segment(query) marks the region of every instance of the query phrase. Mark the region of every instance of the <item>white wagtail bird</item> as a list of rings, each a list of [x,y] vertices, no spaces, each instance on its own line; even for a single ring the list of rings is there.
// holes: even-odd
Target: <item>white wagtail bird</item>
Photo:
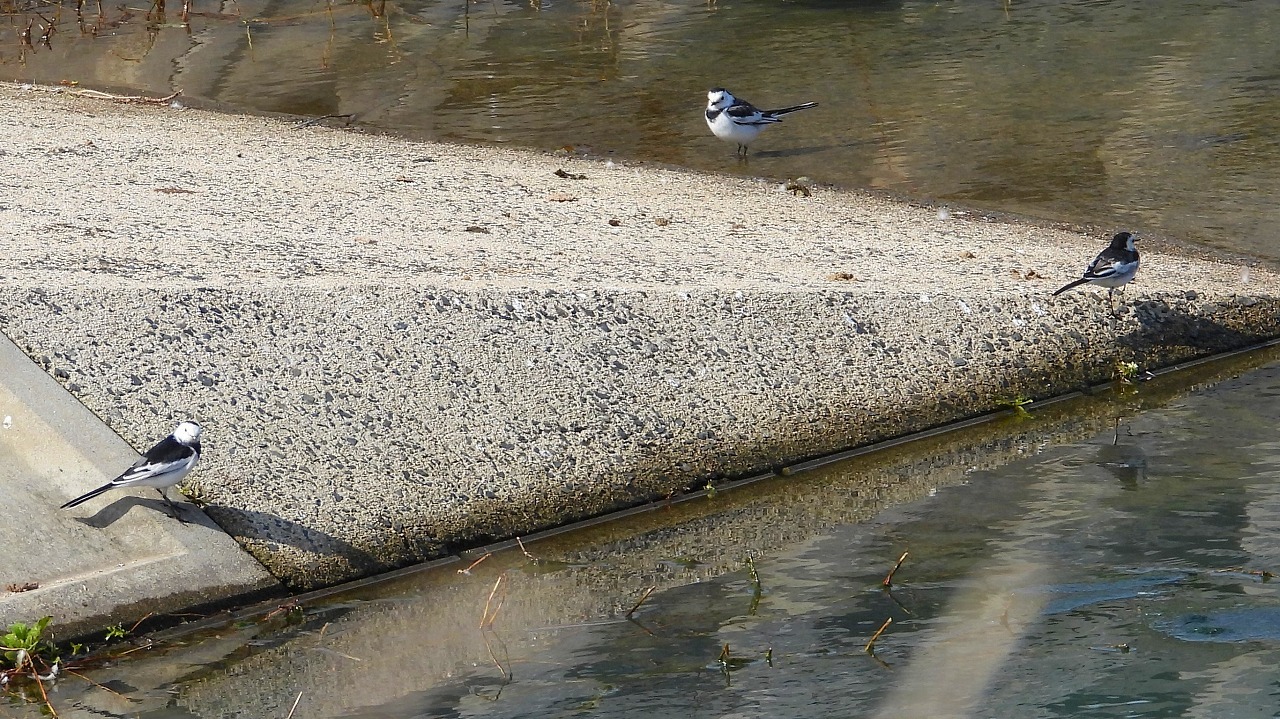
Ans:
[[[1135,277],[1140,265],[1139,253],[1136,248],[1137,233],[1121,232],[1113,237],[1109,246],[1100,253],[1087,267],[1082,277],[1062,287],[1052,294],[1055,296],[1080,285],[1089,283],[1108,288],[1109,302],[1116,288],[1120,288],[1132,281]]]
[[[708,92],[708,100],[705,116],[707,124],[715,136],[725,141],[737,143],[739,154],[745,157],[750,143],[758,136],[765,126],[781,122],[783,115],[817,106],[816,101],[794,106],[769,110],[761,110],[744,100],[736,98],[726,89],[717,87]]]
[[[164,490],[179,483],[193,468],[199,459],[201,448],[199,440],[202,433],[202,426],[192,421],[184,421],[177,425],[173,433],[148,450],[139,460],[113,480],[62,505],[61,509],[74,507],[107,491],[118,488],[141,487],[152,487],[157,489],[172,511],[174,517],[180,519],[177,509]]]

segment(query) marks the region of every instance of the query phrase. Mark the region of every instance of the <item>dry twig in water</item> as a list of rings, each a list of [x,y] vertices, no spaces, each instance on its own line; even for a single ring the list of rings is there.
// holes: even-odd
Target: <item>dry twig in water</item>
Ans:
[[[149,612],[141,618],[130,628],[129,633],[131,634],[135,633],[139,626],[145,621],[149,618],[154,615],[154,612]]]
[[[517,543],[525,557],[531,561],[531,562],[538,563],[539,560],[530,553],[528,552],[519,536],[517,536],[516,539]]]
[[[864,652],[874,656],[874,644],[890,625],[893,620],[891,616],[885,620],[885,621],[869,640],[864,647]]]
[[[486,553],[466,567],[467,568],[457,570],[458,573],[466,575],[470,575],[470,570],[472,569],[490,557],[492,553]]]
[[[488,636],[493,630],[482,630],[482,637],[491,659],[499,670],[504,680],[504,684],[513,678],[513,674],[506,668],[502,664],[496,656]],[[494,638],[497,639],[503,650],[509,663],[510,658],[505,645],[498,636],[494,632]]]
[[[909,552],[904,551],[894,566],[885,577],[881,585],[886,588],[892,586],[892,581],[893,577],[908,556]]]
[[[77,677],[99,689],[106,691],[128,701],[129,698],[122,694],[106,686],[96,682],[84,675],[70,669],[64,669],[66,673]]]
[[[644,602],[656,588],[657,585],[652,585],[646,589],[640,598],[624,615],[627,618],[631,618],[634,613]]]
[[[496,606],[490,609],[493,599],[505,577],[505,574],[501,574],[495,582],[490,592],[486,601],[480,627],[482,630],[491,627],[502,604],[501,598]]]

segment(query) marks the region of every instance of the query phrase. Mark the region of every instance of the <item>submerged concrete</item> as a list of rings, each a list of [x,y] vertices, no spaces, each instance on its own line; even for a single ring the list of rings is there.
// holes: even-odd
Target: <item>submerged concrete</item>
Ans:
[[[0,262],[0,328],[82,402],[138,448],[179,419],[193,417],[206,426],[206,457],[192,478],[215,520],[291,588],[326,585],[666,496],[722,477],[764,472],[811,456],[920,430],[1026,398],[1051,396],[1111,377],[1121,361],[1150,369],[1280,335],[1280,278],[1268,269],[1144,248],[1143,271],[1115,314],[1103,293],[1086,290],[1051,298],[1102,247],[1109,233],[1032,226],[817,187],[811,196],[790,194],[774,184],[499,150],[438,145],[168,107],[123,106],[0,85],[0,110],[14,125],[3,149],[17,188],[0,209],[10,235]]]

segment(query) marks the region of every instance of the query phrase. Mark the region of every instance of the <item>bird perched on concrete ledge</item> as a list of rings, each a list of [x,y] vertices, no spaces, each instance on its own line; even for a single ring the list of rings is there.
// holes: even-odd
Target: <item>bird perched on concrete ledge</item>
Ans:
[[[164,491],[179,483],[193,468],[199,459],[201,448],[199,440],[202,433],[202,427],[194,421],[185,421],[178,424],[173,433],[148,450],[139,460],[113,480],[62,505],[60,509],[74,507],[107,491],[118,488],[141,487],[152,487],[157,489],[172,511],[174,517],[179,519],[177,508]]]
[[[1140,260],[1136,247],[1137,233],[1121,232],[1113,237],[1109,246],[1100,253],[1087,267],[1082,277],[1062,287],[1052,294],[1055,296],[1073,288],[1085,284],[1093,284],[1108,288],[1108,296],[1110,300],[1116,288],[1122,287],[1134,279],[1139,268]]]
[[[767,125],[780,122],[783,115],[817,106],[816,101],[794,106],[769,110],[761,110],[744,100],[736,98],[726,89],[717,87],[708,92],[708,102],[705,114],[706,122],[715,136],[725,141],[738,143],[738,154],[746,157],[748,150],[748,146]]]

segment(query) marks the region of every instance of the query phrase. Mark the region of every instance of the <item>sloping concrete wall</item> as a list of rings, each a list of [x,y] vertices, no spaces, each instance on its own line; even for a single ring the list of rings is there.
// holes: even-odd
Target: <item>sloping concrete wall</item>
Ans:
[[[662,497],[722,477],[768,471],[810,456],[905,434],[992,409],[1018,397],[1048,397],[1110,378],[1120,360],[1152,367],[1247,344],[1266,336],[1280,306],[1273,300],[1233,298],[1215,302],[1149,298],[1114,324],[1103,302],[1081,296],[1047,310],[1039,298],[934,297],[927,306],[914,297],[820,293],[458,292],[427,288],[340,290],[0,294],[12,337],[84,401],[124,428],[161,427],[177,416],[195,416],[207,425],[206,466],[195,476],[210,499],[209,514],[291,587],[315,587],[431,558],[459,547],[530,532]],[[66,353],[48,343],[53,337],[78,349]]]
[[[1121,360],[1152,368],[1276,336],[1280,281],[1270,270],[1143,247],[1145,268],[1117,311],[1090,289],[1050,299],[1049,291],[1075,277],[1108,236],[1014,223],[819,188],[812,197],[795,197],[770,184],[492,150],[434,145],[171,108],[128,108],[0,87],[0,107],[25,141],[7,151],[16,190],[0,217],[14,231],[0,259],[0,330],[136,448],[150,445],[158,428],[191,416],[206,426],[206,457],[192,477],[215,520],[291,588],[321,586],[665,496],[725,475],[753,474],[825,452],[918,430],[1026,398],[1050,396],[1110,377]],[[569,181],[553,174],[561,167],[588,177]]]

